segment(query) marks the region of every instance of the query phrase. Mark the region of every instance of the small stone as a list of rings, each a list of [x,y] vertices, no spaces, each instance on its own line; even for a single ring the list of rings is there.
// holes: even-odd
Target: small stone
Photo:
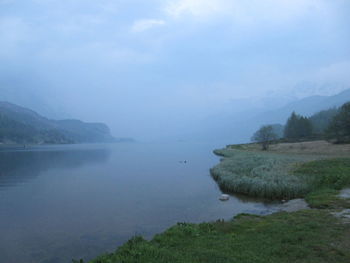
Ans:
[[[219,200],[224,201],[230,200],[228,199],[230,198],[229,195],[225,194],[222,194],[219,199]]]

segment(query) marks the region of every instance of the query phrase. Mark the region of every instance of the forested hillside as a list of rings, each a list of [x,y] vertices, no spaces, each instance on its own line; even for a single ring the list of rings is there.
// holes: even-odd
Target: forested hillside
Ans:
[[[111,135],[108,126],[102,123],[86,123],[79,120],[51,120],[44,117],[29,109],[6,102],[0,102],[0,143],[19,143],[24,144],[28,143],[35,144],[51,144],[74,143],[105,142],[111,142],[115,140]]]

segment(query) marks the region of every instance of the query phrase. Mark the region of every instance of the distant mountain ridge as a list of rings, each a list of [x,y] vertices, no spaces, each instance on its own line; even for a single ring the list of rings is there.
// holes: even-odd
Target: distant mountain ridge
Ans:
[[[312,96],[308,97],[292,102],[288,104],[283,107],[277,109],[258,113],[254,116],[245,120],[244,122],[241,122],[242,128],[248,136],[254,133],[261,125],[270,124],[276,124],[276,123],[284,125],[289,117],[293,111],[304,116],[309,117],[314,114],[320,111],[342,106],[346,102],[350,101],[350,89],[348,89],[343,91],[338,94],[330,96]],[[244,140],[249,141],[251,138],[246,136]]]
[[[79,120],[70,119],[68,120],[53,120],[46,118],[31,110],[8,102],[0,102],[0,142],[5,143],[37,143],[41,144],[50,143],[86,143],[109,142],[117,141],[111,134],[108,125],[101,123],[86,123]]]
[[[290,102],[281,107],[270,107],[273,109],[266,109],[260,108],[248,110],[246,109],[239,112],[232,112],[227,111],[219,115],[216,115],[206,119],[199,125],[201,131],[195,130],[184,139],[189,140],[193,138],[206,141],[209,140],[217,140],[218,138],[226,143],[244,143],[249,142],[252,135],[256,131],[263,125],[270,124],[280,124],[284,125],[291,114],[294,111],[299,114],[309,117],[315,113],[335,107],[339,107],[350,100],[350,89],[346,89],[338,94],[330,96],[312,96]]]
[[[300,114],[308,117],[320,111],[335,107],[339,107],[350,100],[350,89],[348,89],[343,91],[338,94],[330,96],[312,96],[301,99],[290,103],[285,106],[280,108],[276,110],[270,111],[265,112],[254,117],[254,119],[261,119],[268,123],[275,123],[275,122],[283,124],[292,112],[294,111],[298,114]]]

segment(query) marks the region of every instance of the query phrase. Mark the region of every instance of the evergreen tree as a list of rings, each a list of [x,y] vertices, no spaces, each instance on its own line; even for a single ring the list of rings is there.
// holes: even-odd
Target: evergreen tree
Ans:
[[[319,135],[324,134],[334,117],[336,116],[339,110],[335,107],[334,107],[327,110],[323,110],[312,115],[309,119],[311,121],[314,133]]]
[[[284,131],[284,137],[288,139],[297,139],[306,138],[311,136],[313,131],[312,124],[309,119],[303,116],[299,115],[298,115],[294,112],[293,112],[287,121]]]
[[[304,138],[309,137],[312,135],[313,129],[311,121],[307,118],[302,116],[303,117],[300,117],[298,125],[298,134],[300,138]]]
[[[336,143],[349,143],[350,141],[350,102],[347,102],[342,106],[337,114],[333,119],[330,124],[328,129],[327,130],[327,135],[329,139],[334,139]]]

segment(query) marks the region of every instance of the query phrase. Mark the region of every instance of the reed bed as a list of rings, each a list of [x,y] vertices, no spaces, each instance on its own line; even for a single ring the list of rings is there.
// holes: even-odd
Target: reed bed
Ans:
[[[215,154],[224,157],[219,164],[211,169],[211,175],[217,182],[222,190],[230,192],[245,194],[250,196],[277,199],[290,199],[304,196],[311,191],[313,186],[312,182],[313,178],[299,174],[293,174],[292,170],[296,168],[300,164],[309,161],[315,160],[316,157],[308,155],[309,156],[277,154],[262,152],[252,152],[239,150],[230,148],[219,150],[214,150]]]

